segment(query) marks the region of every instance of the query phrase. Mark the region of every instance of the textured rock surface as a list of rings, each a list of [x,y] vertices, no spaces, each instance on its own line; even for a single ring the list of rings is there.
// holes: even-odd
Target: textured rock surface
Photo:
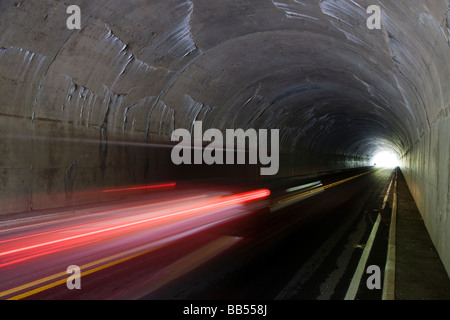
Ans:
[[[281,175],[307,173],[364,164],[378,149],[391,148],[405,157],[405,175],[441,253],[450,250],[450,230],[449,135],[450,94],[449,5],[448,0],[377,0],[382,10],[382,30],[368,30],[366,8],[373,3],[366,0],[247,0],[239,1],[193,0],[71,1],[82,9],[82,30],[67,30],[67,3],[56,0],[1,0],[0,5],[0,111],[0,188],[2,213],[30,210],[73,203],[72,192],[112,185],[135,184],[167,178],[174,174],[165,148],[147,148],[144,143],[166,143],[175,128],[192,128],[194,120],[203,120],[204,127],[225,128],[280,128],[283,157]],[[446,265],[450,267],[450,256],[446,256]]]

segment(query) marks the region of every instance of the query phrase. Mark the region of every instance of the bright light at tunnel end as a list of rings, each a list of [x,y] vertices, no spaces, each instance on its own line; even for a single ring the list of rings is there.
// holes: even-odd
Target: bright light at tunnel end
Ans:
[[[398,167],[400,163],[398,157],[395,153],[387,151],[383,151],[374,155],[374,156],[371,161],[372,162],[374,166],[378,167],[389,168],[393,168]]]

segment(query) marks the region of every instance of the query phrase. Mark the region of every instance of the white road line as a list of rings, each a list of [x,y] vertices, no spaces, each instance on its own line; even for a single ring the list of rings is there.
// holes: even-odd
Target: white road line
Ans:
[[[325,242],[323,243],[300,269],[291,280],[279,293],[274,299],[277,300],[286,300],[291,299],[302,290],[302,287],[308,279],[310,279],[313,275],[323,263],[324,261],[331,253],[335,248],[336,244],[341,238],[351,227],[357,218],[357,215],[351,219],[347,219],[335,229]]]
[[[378,216],[365,247],[362,255],[352,280],[345,297],[345,300],[354,300],[356,296],[362,276],[365,270],[365,268],[376,234],[378,230],[379,224],[381,220],[381,216],[379,213]]]
[[[373,244],[381,219],[381,215],[379,213],[377,219],[373,227],[370,235],[363,252],[351,282],[344,299],[347,300],[354,300],[356,296],[361,280],[363,274],[365,270],[365,268],[370,252],[372,248]],[[386,205],[392,185],[392,179],[391,181],[384,199],[382,209],[384,209]]]

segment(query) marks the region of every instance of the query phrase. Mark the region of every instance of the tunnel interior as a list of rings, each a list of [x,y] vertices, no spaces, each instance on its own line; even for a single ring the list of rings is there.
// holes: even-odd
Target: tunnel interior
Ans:
[[[25,212],[98,200],[96,196],[86,197],[82,191],[182,178],[226,176],[262,179],[254,169],[243,166],[191,167],[172,165],[170,158],[171,134],[177,127],[193,131],[195,121],[202,121],[204,129],[280,129],[280,169],[276,177],[293,176],[372,165],[372,157],[382,151],[393,152],[400,160],[400,165],[434,242],[446,266],[450,270],[450,172],[449,168],[450,64],[450,6],[447,0],[404,1],[334,0],[309,1],[271,0],[213,1],[209,0],[121,1],[73,1],[81,10],[81,29],[68,29],[67,3],[56,0],[2,0],[0,4],[0,152],[0,174],[1,214]],[[381,8],[381,29],[367,28],[368,7],[374,4]]]

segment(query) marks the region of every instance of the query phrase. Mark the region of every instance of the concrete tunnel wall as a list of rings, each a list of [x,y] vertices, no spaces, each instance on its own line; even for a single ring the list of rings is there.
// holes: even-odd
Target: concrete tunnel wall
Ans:
[[[402,158],[402,169],[434,242],[448,271],[450,271],[450,178],[449,174],[450,54],[449,46],[450,12],[449,0],[354,0],[278,0],[251,0],[237,1],[195,0],[71,1],[81,8],[81,30],[69,30],[66,26],[68,3],[57,0],[0,0],[0,214],[59,207],[101,200],[102,194],[87,192],[116,186],[133,185],[183,178],[220,176],[261,179],[255,167],[241,166],[173,166],[170,159],[170,135],[177,128],[192,129],[194,120],[203,121],[204,128],[280,129],[281,162],[279,176],[299,175],[368,165],[371,157],[379,150],[392,149]],[[369,15],[365,10],[372,4],[379,5],[382,11],[381,30],[369,30],[366,25]]]

